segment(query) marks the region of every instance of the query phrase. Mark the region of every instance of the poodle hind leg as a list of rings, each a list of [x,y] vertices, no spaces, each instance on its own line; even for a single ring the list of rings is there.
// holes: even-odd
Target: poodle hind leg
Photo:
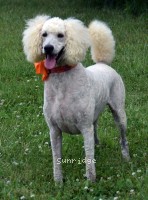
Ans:
[[[124,108],[120,106],[120,107],[115,106],[114,104],[110,104],[109,106],[111,110],[116,124],[120,131],[121,137],[120,141],[122,156],[126,161],[129,161],[130,159],[129,151],[128,142],[126,137],[127,121],[126,114]]]
[[[97,119],[94,123],[94,138],[95,144],[96,146],[100,144],[97,132],[98,126],[98,121]]]

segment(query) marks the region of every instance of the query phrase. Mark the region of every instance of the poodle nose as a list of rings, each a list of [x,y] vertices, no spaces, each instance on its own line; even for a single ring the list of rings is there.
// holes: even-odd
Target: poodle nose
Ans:
[[[46,45],[44,48],[45,53],[47,54],[51,54],[53,52],[54,48],[52,45]]]

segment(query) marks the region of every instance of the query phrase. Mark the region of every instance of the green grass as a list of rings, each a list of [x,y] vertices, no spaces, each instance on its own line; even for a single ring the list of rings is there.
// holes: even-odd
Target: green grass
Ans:
[[[29,1],[17,0],[12,1],[8,0],[4,1],[0,0],[0,59],[1,63],[0,70],[0,199],[5,200],[27,199],[46,200],[93,199],[113,200],[115,196],[124,200],[132,199],[137,200],[144,200],[148,199],[148,139],[148,125],[147,121],[148,113],[148,89],[147,49],[148,33],[146,27],[146,15],[142,15],[137,18],[120,11],[114,10],[101,10],[97,7],[90,6],[80,1],[38,1],[33,0]],[[100,122],[99,132],[101,143],[100,147],[96,149],[96,157],[97,182],[93,184],[88,183],[83,176],[85,169],[84,164],[63,164],[63,171],[65,179],[64,185],[60,187],[54,185],[52,170],[52,157],[51,150],[48,145],[49,137],[48,130],[42,114],[43,94],[43,84],[40,77],[35,75],[34,67],[26,61],[22,48],[22,33],[24,29],[26,19],[33,17],[40,13],[52,14],[50,16],[59,16],[63,18],[74,16],[82,20],[87,24],[91,20],[95,18],[106,21],[112,29],[117,42],[116,47],[116,57],[112,65],[122,75],[126,88],[126,108],[128,119],[128,130],[127,135],[129,143],[131,158],[131,162],[125,164],[121,158],[119,141],[118,143],[119,134],[113,122],[111,114],[106,110],[101,117]],[[63,145],[63,158],[71,158],[80,159],[84,158],[83,140],[81,136],[70,136],[64,134]],[[87,66],[92,64],[89,53],[84,63]]]

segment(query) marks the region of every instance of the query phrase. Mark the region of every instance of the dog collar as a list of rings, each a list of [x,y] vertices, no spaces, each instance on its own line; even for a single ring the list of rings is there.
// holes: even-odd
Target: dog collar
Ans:
[[[42,61],[40,62],[34,63],[35,68],[36,72],[36,74],[42,74],[42,79],[43,81],[47,80],[47,79],[49,75],[49,74],[54,73],[60,73],[68,71],[75,67],[77,65],[71,66],[67,65],[55,67],[53,69],[49,69],[45,68],[45,66],[44,61]]]

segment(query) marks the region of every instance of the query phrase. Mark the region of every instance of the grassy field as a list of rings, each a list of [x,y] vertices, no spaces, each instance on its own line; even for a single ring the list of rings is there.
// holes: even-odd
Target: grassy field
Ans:
[[[29,199],[44,200],[60,199],[67,200],[71,199],[80,200],[88,199],[101,200],[114,200],[119,199],[126,200],[130,199],[137,200],[144,200],[148,199],[148,88],[148,70],[147,65],[148,61],[147,57],[148,53],[147,48],[148,37],[148,32],[146,28],[146,15],[135,17],[120,11],[112,10],[101,10],[86,3],[78,3],[82,1],[42,1],[32,0],[28,1],[18,0],[0,0],[0,59],[1,63],[0,68],[0,199],[5,200]],[[116,57],[112,65],[122,75],[126,88],[126,110],[128,118],[128,130],[127,135],[129,143],[131,158],[130,163],[124,163],[121,157],[119,141],[118,142],[119,134],[113,122],[111,114],[106,110],[101,117],[100,122],[99,133],[101,141],[99,148],[96,148],[96,157],[97,182],[93,184],[88,183],[83,176],[85,169],[85,165],[76,163],[72,164],[63,164],[63,169],[65,180],[64,185],[60,187],[54,185],[52,170],[52,157],[51,150],[48,144],[49,140],[48,130],[42,113],[43,95],[43,83],[40,77],[35,74],[33,65],[27,62],[23,53],[21,41],[26,19],[31,18],[38,14],[47,13],[52,16],[59,16],[63,18],[74,16],[88,24],[90,20],[96,18],[107,22],[113,31],[116,41]],[[80,136],[71,136],[64,134],[63,145],[63,158],[73,158],[78,160],[84,158],[83,138]],[[87,66],[92,64],[89,53],[84,63]]]

